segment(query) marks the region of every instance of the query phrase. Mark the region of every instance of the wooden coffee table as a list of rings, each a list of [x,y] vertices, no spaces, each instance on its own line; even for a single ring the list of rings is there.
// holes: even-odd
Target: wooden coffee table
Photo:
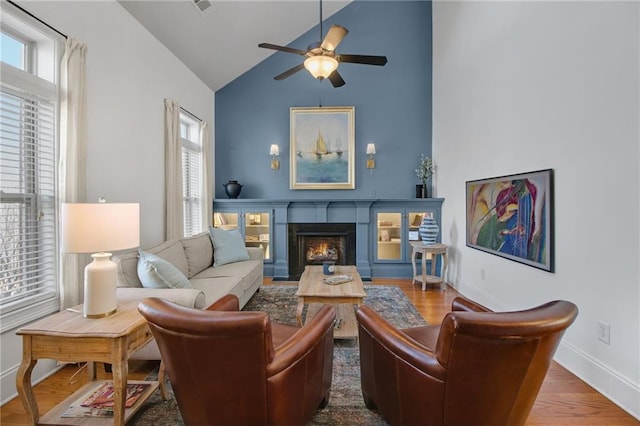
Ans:
[[[307,320],[313,317],[322,304],[330,304],[336,307],[336,325],[334,329],[334,338],[354,338],[358,336],[357,324],[353,305],[359,306],[363,304],[363,300],[366,295],[361,278],[355,266],[345,265],[336,265],[335,275],[350,275],[354,280],[342,284],[330,285],[323,282],[323,278],[332,277],[323,274],[322,265],[307,265],[299,281],[299,287],[297,292],[298,302],[296,317],[298,326],[302,326],[302,316],[304,305],[309,304],[307,312]]]

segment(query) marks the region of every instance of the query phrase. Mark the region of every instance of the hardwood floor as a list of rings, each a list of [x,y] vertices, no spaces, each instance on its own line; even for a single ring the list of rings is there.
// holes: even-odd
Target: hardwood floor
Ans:
[[[615,426],[640,425],[640,421],[635,419],[558,364],[553,363],[549,371],[527,422],[531,426]],[[431,288],[423,293],[418,285],[412,285],[409,280],[381,280],[374,280],[373,284],[391,284],[398,285],[430,324],[439,324],[449,311],[451,302],[458,294],[453,288],[447,288],[446,292]],[[68,365],[33,388],[39,405],[40,414],[44,414],[85,383],[87,379],[85,370],[78,372],[79,367],[75,365]],[[27,424],[27,417],[19,399],[15,398],[0,408],[0,425],[11,426]],[[131,361],[129,371],[131,379],[142,379],[157,366],[157,362]],[[270,282],[265,279],[265,285],[283,285],[296,283]],[[99,377],[105,378],[109,375],[99,368]]]

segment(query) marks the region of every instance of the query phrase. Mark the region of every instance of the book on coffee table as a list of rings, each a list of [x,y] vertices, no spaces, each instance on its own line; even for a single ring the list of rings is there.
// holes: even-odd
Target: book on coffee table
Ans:
[[[338,275],[329,277],[323,279],[323,282],[330,285],[334,285],[341,284],[352,281],[353,277],[349,275]]]

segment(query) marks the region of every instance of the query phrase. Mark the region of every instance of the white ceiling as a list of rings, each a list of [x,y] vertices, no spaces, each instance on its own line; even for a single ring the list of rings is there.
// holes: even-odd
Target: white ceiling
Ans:
[[[319,0],[286,0],[282,1],[260,0],[212,0],[213,6],[202,14],[191,0],[117,0],[127,11],[215,92],[275,52],[257,47],[262,41],[285,46],[319,22]],[[323,5],[323,18],[325,19],[347,5],[352,0],[324,0]],[[294,46],[304,50],[307,46]]]

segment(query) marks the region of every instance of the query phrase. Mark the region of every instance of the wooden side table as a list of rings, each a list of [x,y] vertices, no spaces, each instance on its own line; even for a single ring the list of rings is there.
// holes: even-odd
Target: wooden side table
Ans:
[[[417,281],[422,283],[422,290],[425,291],[427,284],[436,284],[440,285],[442,290],[446,289],[444,283],[447,267],[447,245],[440,243],[430,245],[426,245],[419,241],[410,243],[412,248],[411,259],[413,271],[413,277],[412,284]],[[416,253],[421,253],[421,274],[417,276],[416,257]],[[442,257],[440,275],[438,276],[435,272],[438,254]],[[427,274],[426,267],[426,255],[429,254],[432,260],[431,265],[430,274]]]
[[[18,393],[28,415],[30,424],[83,424],[100,425],[105,424],[124,425],[127,419],[135,413],[142,404],[160,384],[163,397],[167,399],[163,382],[141,382],[152,384],[131,408],[125,409],[125,399],[129,356],[152,339],[152,335],[145,319],[140,315],[135,302],[119,306],[116,313],[107,317],[95,319],[83,318],[81,306],[57,313],[20,329],[16,334],[23,335],[23,359],[17,374],[16,383]],[[39,358],[53,359],[65,362],[79,362],[88,361],[89,383],[76,392],[41,418],[31,385],[31,373]],[[96,381],[96,371],[94,362],[112,363],[114,395],[114,418],[89,417],[85,418],[61,418],[68,405],[100,385],[105,381]]]

